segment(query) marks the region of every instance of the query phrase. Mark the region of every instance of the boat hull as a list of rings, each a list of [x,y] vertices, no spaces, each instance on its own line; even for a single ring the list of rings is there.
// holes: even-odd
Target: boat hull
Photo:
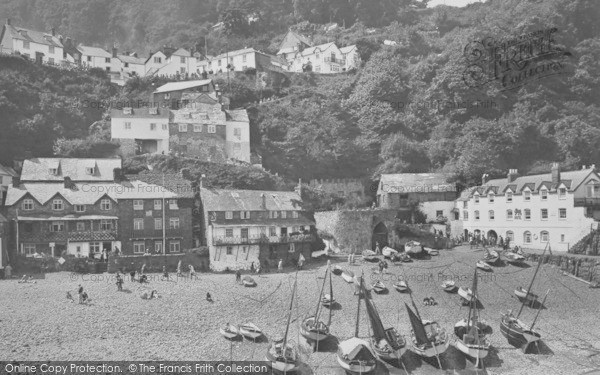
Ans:
[[[341,276],[345,281],[349,283],[353,283],[354,281],[354,276],[355,275],[344,272],[343,272]]]
[[[407,285],[405,284],[393,284],[393,286],[398,292],[403,293],[408,292],[409,289]]]
[[[323,324],[326,329],[318,329],[312,328],[312,324],[316,317],[309,317],[303,321],[300,328],[300,332],[302,336],[309,340],[316,341],[321,341],[327,339],[329,336],[329,330],[327,326]]]
[[[469,289],[459,288],[458,293],[460,297],[461,297],[466,301],[470,302],[474,300],[475,298],[471,290]]]
[[[220,328],[220,332],[222,336],[228,339],[233,339],[239,337],[240,334],[239,331],[231,329],[227,330],[223,328]]]
[[[413,344],[413,351],[418,355],[423,357],[432,358],[437,356],[445,352],[449,346],[449,342],[447,339],[445,342],[441,342],[433,345],[429,345],[422,347]]]
[[[354,373],[362,374],[369,373],[375,370],[377,366],[376,356],[372,351],[368,342],[364,340],[360,339],[360,346],[368,351],[370,359],[360,360],[351,360],[345,357],[340,346],[339,346],[336,357],[339,365],[345,370],[349,372]]]
[[[262,331],[255,331],[257,330],[241,327],[239,329],[240,334],[245,337],[254,340],[262,336]]]
[[[405,344],[400,347],[396,349],[390,348],[390,350],[385,350],[379,349],[375,342],[375,338],[371,338],[370,342],[372,351],[380,358],[387,360],[391,360],[398,359],[406,352],[407,348]]]
[[[540,334],[532,330],[526,329],[520,324],[519,325],[511,324],[507,316],[503,315],[500,326],[500,331],[510,344],[516,347],[520,347],[524,351],[526,351],[532,343],[538,342],[541,338]]]
[[[461,339],[457,339],[455,343],[455,347],[465,354],[473,358],[477,358],[481,359],[486,357],[489,352],[489,345],[473,345],[465,344]]]
[[[519,299],[526,300],[531,302],[537,299],[537,295],[536,295],[525,290],[521,288],[522,289],[516,289],[514,292],[514,293]]]

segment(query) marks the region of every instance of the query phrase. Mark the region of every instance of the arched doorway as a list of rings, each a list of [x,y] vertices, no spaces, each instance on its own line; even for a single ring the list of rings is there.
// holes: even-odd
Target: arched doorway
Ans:
[[[475,238],[479,240],[481,237],[481,231],[479,229],[475,229],[473,233],[474,237]]]
[[[383,247],[388,245],[388,230],[384,223],[380,222],[381,223],[377,224],[373,230],[372,237],[372,250],[375,250],[376,246],[378,242],[381,250]]]
[[[490,244],[494,244],[497,242],[498,238],[498,237],[497,233],[493,230],[489,230],[487,233],[487,239]]]

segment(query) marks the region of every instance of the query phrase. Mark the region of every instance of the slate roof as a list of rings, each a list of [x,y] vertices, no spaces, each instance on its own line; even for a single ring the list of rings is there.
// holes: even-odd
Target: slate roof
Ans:
[[[301,210],[300,206],[296,202],[300,202],[301,198],[296,192],[282,191],[239,190],[223,190],[201,189],[201,197],[205,211],[262,211],[266,210],[273,211],[288,211]],[[264,198],[265,206],[263,206],[263,194]]]
[[[540,187],[545,186],[554,192],[558,186],[552,184],[552,173],[541,174],[520,176],[510,183],[509,184],[507,178],[503,178],[490,180],[483,186],[487,187],[492,186],[497,187],[499,192],[505,193],[509,186],[513,192],[520,193],[527,185],[532,191],[536,192],[539,191]],[[565,187],[571,191],[575,189],[592,173],[596,174],[597,178],[600,178],[592,167],[586,169],[571,171],[560,171],[560,183],[565,185]]]
[[[284,37],[279,47],[279,50],[277,54],[280,54],[294,51],[298,44],[287,40],[287,34],[291,34],[297,42],[298,41],[309,46],[313,45],[311,41],[307,38],[291,30],[289,30]]]
[[[164,175],[164,184],[165,188],[177,195],[180,198],[191,198],[195,197],[195,192],[192,182],[183,178],[181,174],[172,172],[166,172]],[[131,180],[136,180],[143,183],[159,186],[163,186],[163,174],[159,171],[143,171],[135,175],[128,175],[127,177]]]
[[[456,191],[456,185],[452,183],[448,183],[447,180],[449,176],[443,173],[402,173],[398,174],[382,174],[378,188],[377,194],[390,193],[408,193],[423,192],[421,193],[447,192]]]
[[[247,111],[245,109],[243,110],[227,110],[225,111],[227,115],[227,120],[239,122],[249,122]]]
[[[49,33],[32,30],[11,25],[5,25],[5,30],[13,39],[17,39],[31,42],[51,46],[63,48],[63,44],[62,44],[57,36],[53,36]]]
[[[98,47],[87,46],[83,45],[79,45],[77,48],[82,54],[82,55],[99,57],[106,58],[112,58],[112,54],[102,48]]]
[[[158,106],[156,107],[152,107],[157,109],[157,114],[151,114],[149,107],[136,108],[132,108],[131,114],[125,114],[123,109],[111,109],[111,118],[164,118],[168,119],[170,115],[169,109]]]
[[[119,54],[118,56],[117,54],[118,59],[125,63],[133,64],[144,65],[147,58],[141,58],[133,56],[123,55]]]
[[[342,53],[345,54],[349,53],[350,52],[354,49],[356,49],[356,45],[349,45],[351,46],[347,46],[339,48]]]
[[[318,51],[320,51],[318,52],[324,51],[333,46],[333,47],[337,48],[337,47],[334,42],[330,42],[328,43],[306,48],[299,53],[303,56],[314,54]]]
[[[261,53],[253,48],[246,48],[244,49],[236,50],[224,53],[222,53],[216,56],[210,58],[210,60],[215,60],[223,58],[231,57],[248,53]]]
[[[121,168],[121,159],[116,158],[112,159],[71,158],[33,158],[24,161],[21,173],[21,181],[58,181],[63,182],[65,176],[70,177],[72,181],[114,181],[114,168]],[[96,167],[94,175],[88,175],[85,169],[92,166]],[[54,175],[50,173],[50,168],[58,168],[58,175]]]
[[[182,81],[174,82],[170,82],[158,88],[154,93],[156,94],[160,93],[164,93],[183,90],[199,87],[212,83],[212,79],[207,79],[205,80]]]
[[[4,165],[0,164],[0,175],[10,176],[13,177],[18,176],[18,175],[12,168],[3,166]]]

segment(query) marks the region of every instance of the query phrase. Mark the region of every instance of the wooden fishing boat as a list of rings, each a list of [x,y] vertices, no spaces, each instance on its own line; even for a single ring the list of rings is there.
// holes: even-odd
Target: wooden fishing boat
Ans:
[[[518,288],[514,290],[514,294],[521,300],[525,300],[531,302],[539,298],[536,294],[528,292],[528,291],[521,287],[518,287]]]
[[[409,306],[405,303],[406,308],[410,319],[412,328],[411,335],[412,346],[415,353],[423,357],[429,358],[436,357],[441,369],[441,363],[439,359],[439,355],[446,351],[449,345],[449,338],[445,331],[437,322],[428,320],[423,320],[420,316],[417,308],[413,300],[413,306],[416,312],[412,311]]]
[[[451,293],[455,292],[457,289],[457,287],[454,281],[452,280],[447,280],[443,282],[441,286],[446,292]]]
[[[425,252],[431,256],[435,256],[439,255],[439,250],[434,249],[426,247],[425,248]]]
[[[254,324],[250,322],[242,324],[239,327],[239,333],[243,336],[250,339],[255,340],[261,336],[263,334],[261,330]]]
[[[488,354],[490,345],[483,327],[479,325],[479,312],[475,304],[477,297],[477,268],[475,268],[475,272],[473,280],[472,291],[474,297],[469,304],[468,318],[460,321],[455,324],[454,332],[457,337],[455,344],[456,348],[465,354],[476,359],[476,363],[478,364],[479,360],[485,358]]]
[[[387,246],[382,249],[382,253],[385,258],[393,259],[393,258],[399,254],[400,253],[396,250],[390,247],[387,247]]]
[[[409,290],[409,288],[406,282],[401,280],[395,283],[393,283],[393,286],[397,291],[402,293],[410,291]]]
[[[512,264],[523,264],[525,261],[525,257],[519,254],[511,252],[509,252],[505,254],[506,261]]]
[[[296,279],[292,291],[291,299],[288,313],[286,329],[283,339],[272,343],[266,353],[266,359],[270,364],[273,369],[285,373],[295,371],[298,367],[297,349],[288,342],[289,326],[290,326],[293,304],[297,288],[297,272],[296,274]]]
[[[484,261],[482,260],[480,260],[476,262],[476,267],[485,271],[491,271],[492,269],[490,265]]]
[[[475,301],[475,297],[471,289],[469,288],[464,288],[462,287],[458,289],[458,295],[463,298],[466,302],[470,302]]]
[[[354,274],[352,271],[348,270],[344,270],[341,275],[341,276],[345,281],[349,283],[353,283],[355,281]]]
[[[363,259],[367,261],[375,261],[379,258],[377,258],[377,253],[371,250],[364,250],[362,253]]]
[[[254,287],[257,285],[254,279],[251,277],[247,275],[243,277],[242,282],[245,287]]]
[[[238,328],[234,325],[227,323],[220,328],[220,332],[222,336],[230,340],[239,337],[240,333]]]
[[[418,255],[422,253],[422,247],[420,243],[415,241],[409,241],[404,245],[405,247],[405,252],[410,255]]]
[[[358,373],[362,374],[371,372],[376,369],[377,363],[376,356],[372,351],[368,342],[358,337],[359,333],[360,312],[361,296],[367,293],[358,293],[358,298],[357,311],[355,325],[355,332],[353,337],[339,343],[336,357],[339,364],[344,370],[354,373]]]
[[[339,266],[338,265],[334,265],[332,271],[332,273],[339,276],[340,275],[343,273],[343,269]]]
[[[531,325],[528,325],[520,320],[519,318],[527,301],[529,295],[534,295],[531,292],[534,282],[540,267],[548,245],[547,244],[539,261],[531,281],[527,289],[519,288],[524,294],[524,298],[521,299],[522,303],[518,314],[515,316],[511,310],[501,315],[500,330],[510,344],[516,347],[520,347],[524,353],[528,350],[532,343],[537,343],[541,338],[541,334],[535,331],[534,328],[536,322],[542,309],[538,309],[536,316]],[[545,301],[549,291],[548,291],[542,302],[542,306]]]
[[[317,301],[317,306],[315,312],[315,314],[304,319],[300,327],[300,332],[302,336],[311,341],[317,343],[322,340],[326,339],[329,335],[329,328],[331,321],[332,313],[329,309],[327,324],[320,319],[322,311],[322,304],[324,307],[323,298],[323,292],[327,278],[328,270],[326,270],[322,286]],[[330,294],[327,295],[329,300],[331,300],[333,294],[331,273],[329,271],[330,290]]]
[[[489,264],[494,264],[498,261],[500,257],[499,253],[493,250],[490,250],[486,248],[486,254],[484,257],[483,261],[484,261]]]
[[[385,293],[383,292],[387,291],[387,287],[382,282],[378,280],[372,286],[373,291],[378,294]]]

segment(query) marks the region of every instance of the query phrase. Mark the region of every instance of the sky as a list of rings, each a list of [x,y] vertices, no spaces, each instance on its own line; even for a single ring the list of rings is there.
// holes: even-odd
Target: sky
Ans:
[[[437,5],[445,5],[443,4],[450,6],[463,7],[471,3],[479,1],[480,0],[430,0],[428,4],[428,7],[433,7]]]

